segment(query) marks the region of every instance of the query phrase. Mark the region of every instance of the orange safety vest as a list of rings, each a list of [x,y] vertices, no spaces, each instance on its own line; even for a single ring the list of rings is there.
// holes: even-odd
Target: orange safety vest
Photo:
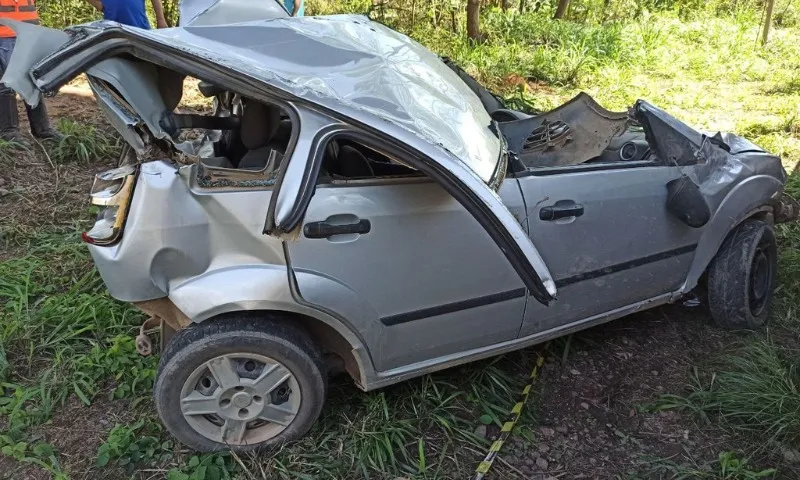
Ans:
[[[7,18],[37,25],[40,23],[39,17],[34,0],[0,0],[0,18]],[[4,26],[0,26],[0,38],[16,37],[15,33],[11,28]]]

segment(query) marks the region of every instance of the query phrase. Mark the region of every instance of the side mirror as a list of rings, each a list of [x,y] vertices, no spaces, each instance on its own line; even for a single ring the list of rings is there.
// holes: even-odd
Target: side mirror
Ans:
[[[711,214],[710,208],[707,203],[698,186],[687,175],[683,175],[679,178],[668,182],[666,186],[668,192],[666,208],[674,216],[689,226],[695,228],[703,227],[710,220]]]

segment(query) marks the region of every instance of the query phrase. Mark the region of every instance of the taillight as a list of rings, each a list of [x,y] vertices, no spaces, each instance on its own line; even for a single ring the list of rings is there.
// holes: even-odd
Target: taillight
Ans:
[[[99,245],[110,245],[117,241],[121,236],[135,183],[137,168],[134,164],[106,171],[96,175],[91,192],[91,204],[104,207],[100,212],[92,229],[82,234],[82,239],[87,243]]]

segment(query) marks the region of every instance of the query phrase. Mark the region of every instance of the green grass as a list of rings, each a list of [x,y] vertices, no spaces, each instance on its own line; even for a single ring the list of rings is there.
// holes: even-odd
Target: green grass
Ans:
[[[11,141],[0,139],[0,166],[4,166],[8,167],[13,165],[15,161],[21,152],[28,152],[31,150],[25,144],[15,141]]]
[[[774,478],[777,471],[771,468],[767,469],[756,469],[749,464],[749,459],[743,459],[734,452],[725,451],[720,453],[715,461],[699,464],[695,462],[678,463],[673,461],[661,459],[646,459],[644,463],[644,474],[635,474],[630,477],[643,479],[656,478],[668,478],[672,480],[752,480],[768,478]]]
[[[55,162],[60,164],[76,162],[85,165],[100,159],[109,158],[118,155],[120,146],[117,138],[97,129],[94,125],[76,122],[62,118],[58,123],[57,128],[64,137],[50,148],[49,154]]]
[[[731,13],[718,1],[709,3],[701,13],[687,8],[688,2],[676,2],[666,11],[625,15],[624,2],[616,2],[608,23],[553,22],[548,11],[519,15],[488,8],[481,17],[485,41],[475,44],[464,39],[462,16],[458,33],[450,31],[447,14],[434,27],[430,11],[420,11],[417,23],[411,26],[407,12],[386,19],[439,53],[451,57],[474,76],[518,105],[540,110],[552,108],[583,89],[609,108],[623,110],[640,97],[652,101],[698,128],[736,131],[782,156],[789,171],[800,159],[800,37],[794,8],[781,13],[780,25],[767,48],[756,47],[758,14],[750,1]],[[517,396],[533,359],[519,353],[413,380],[385,390],[364,394],[343,381],[335,381],[321,420],[304,440],[262,456],[184,455],[150,415],[138,422],[108,426],[108,435],[90,463],[95,476],[110,467],[128,470],[154,468],[173,480],[231,478],[466,478],[488,447],[488,441],[473,434],[480,423],[499,425]],[[47,227],[36,231],[3,226],[1,247],[25,253],[0,263],[0,418],[8,427],[0,438],[2,454],[64,476],[64,456],[37,437],[37,431],[62,410],[69,399],[88,405],[101,400],[124,406],[148,406],[157,358],[137,356],[132,339],[143,316],[108,297],[75,233]],[[661,399],[660,408],[682,408],[696,413],[699,422],[712,422],[736,432],[755,432],[781,444],[798,444],[800,437],[797,351],[782,338],[796,338],[800,290],[800,225],[783,225],[776,228],[781,246],[780,281],[772,338],[759,333],[742,338],[742,347],[711,365],[701,365],[685,393]],[[750,479],[773,475],[742,460],[746,455],[723,452],[715,461],[684,464],[650,458],[643,469],[667,478]],[[114,156],[117,142],[96,127],[63,120],[58,127],[68,137],[48,150],[54,162],[90,164],[93,158]],[[370,0],[316,1],[308,9],[322,13],[366,11]],[[534,410],[527,410],[515,435],[533,442]],[[0,142],[0,165],[12,165],[17,146]],[[567,360],[574,345],[564,338],[554,344],[555,355]],[[44,19],[70,23],[56,4],[52,5]],[[800,199],[800,174],[790,179],[787,191]],[[493,467],[510,477],[501,464]]]
[[[154,376],[154,359],[141,358],[136,354],[131,335],[142,317],[131,308],[118,303],[108,297],[98,276],[91,265],[85,250],[75,234],[38,234],[27,240],[26,255],[0,263],[0,385],[6,393],[0,400],[0,414],[7,417],[9,424],[7,434],[15,441],[22,437],[27,427],[44,422],[73,394],[86,404],[106,386],[113,398],[146,394]]]
[[[690,410],[707,422],[720,421],[723,425],[747,432],[759,438],[763,448],[774,448],[781,445],[800,446],[800,378],[798,350],[792,347],[778,345],[769,338],[747,342],[740,350],[725,356],[717,367],[701,374],[694,374],[690,392],[687,396],[669,395],[661,399],[660,408],[677,408]]]

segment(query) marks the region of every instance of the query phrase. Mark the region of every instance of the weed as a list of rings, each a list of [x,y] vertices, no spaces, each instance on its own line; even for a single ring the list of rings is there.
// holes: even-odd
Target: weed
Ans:
[[[192,456],[184,467],[177,468],[173,468],[168,471],[167,476],[167,480],[224,480],[232,478],[232,474],[237,471],[236,465],[229,456],[225,456],[217,454],[209,454],[198,456]],[[249,477],[254,478],[251,474]]]
[[[0,139],[0,165],[5,164],[9,165],[14,163],[20,152],[28,152],[30,151],[29,147],[22,143],[15,141],[9,141],[4,139]]]
[[[118,303],[109,298],[88,259],[87,253],[74,233],[56,233],[16,239],[18,243],[26,246],[26,255],[0,263],[0,370],[4,394],[0,399],[0,414],[7,417],[7,431],[17,442],[23,441],[25,430],[30,426],[44,422],[73,393],[87,405],[104,385],[111,384],[111,395],[116,398],[134,396],[148,392],[155,374],[155,358],[142,358],[137,354],[130,336],[141,317],[129,307]]]
[[[19,462],[33,464],[42,468],[51,474],[54,480],[65,480],[68,478],[61,468],[57,458],[57,452],[49,443],[39,442],[32,445],[23,441],[15,441],[8,435],[0,435],[0,454],[10,457]]]
[[[61,118],[58,128],[64,137],[50,149],[50,155],[54,161],[61,164],[74,162],[86,164],[99,159],[112,157],[116,155],[119,148],[118,142],[112,137],[97,129],[94,125],[75,122],[69,119]]]
[[[718,368],[705,380],[695,371],[691,391],[687,396],[668,395],[662,398],[659,408],[677,408],[692,411],[707,420],[713,417],[717,417],[733,428],[758,434],[764,448],[771,444],[779,443],[800,444],[800,374],[797,362],[797,351],[792,348],[779,346],[767,338],[747,344],[737,352],[726,357]]]
[[[773,468],[758,470],[751,469],[748,459],[742,459],[734,452],[725,451],[719,454],[717,460],[699,465],[695,462],[679,464],[670,460],[657,459],[646,461],[645,473],[644,478],[668,478],[672,480],[687,480],[691,479],[712,480],[753,480],[767,478],[773,478],[777,472]]]
[[[104,467],[112,461],[124,468],[130,473],[139,465],[165,461],[171,457],[172,442],[168,440],[162,442],[160,438],[161,428],[159,423],[142,419],[129,426],[116,425],[110,432],[107,440],[98,448],[96,462],[97,466]]]

